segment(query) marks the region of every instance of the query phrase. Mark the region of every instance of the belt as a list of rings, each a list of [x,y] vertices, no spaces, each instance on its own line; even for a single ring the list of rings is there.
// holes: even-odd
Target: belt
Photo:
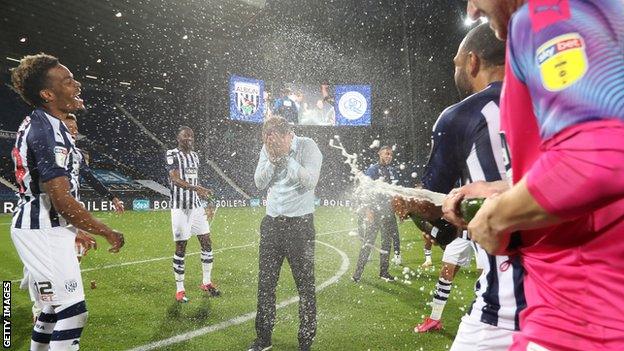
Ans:
[[[275,221],[284,222],[290,222],[295,221],[312,219],[313,215],[312,213],[300,216],[290,217],[289,217],[281,215],[276,217],[267,216],[270,218]]]

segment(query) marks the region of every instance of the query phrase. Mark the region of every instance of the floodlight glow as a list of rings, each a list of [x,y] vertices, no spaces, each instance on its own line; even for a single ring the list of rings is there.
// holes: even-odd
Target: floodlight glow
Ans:
[[[468,17],[467,16],[464,20],[464,24],[467,28],[468,27],[474,24],[477,21],[474,21]]]

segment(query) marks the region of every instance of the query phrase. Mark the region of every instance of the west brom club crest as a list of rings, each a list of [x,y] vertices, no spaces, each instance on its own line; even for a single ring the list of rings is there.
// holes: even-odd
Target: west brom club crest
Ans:
[[[245,116],[249,116],[253,114],[257,111],[260,97],[260,88],[259,84],[244,82],[236,82],[234,88],[234,92],[236,95],[236,105],[238,110],[241,114]]]

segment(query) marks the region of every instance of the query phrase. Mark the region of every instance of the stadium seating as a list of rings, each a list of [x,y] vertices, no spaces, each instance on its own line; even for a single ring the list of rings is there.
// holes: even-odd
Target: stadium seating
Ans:
[[[78,141],[78,146],[89,153],[91,168],[113,172],[129,179],[149,179],[168,187],[168,177],[165,165],[164,154],[166,149],[176,147],[175,135],[180,124],[188,124],[195,129],[197,150],[201,157],[211,159],[227,177],[252,198],[262,197],[264,192],[256,189],[253,178],[259,152],[262,146],[260,138],[260,125],[233,122],[224,118],[222,123],[205,124],[200,122],[206,117],[177,116],[174,105],[166,96],[138,95],[133,93],[83,87],[82,96],[88,107],[88,111],[78,114],[80,133],[85,136]],[[323,167],[316,191],[317,197],[341,199],[348,197],[351,184],[348,165],[344,164],[339,151],[329,147],[328,143],[337,131],[333,127],[297,127],[296,134],[311,137],[316,141],[324,156]],[[30,110],[6,84],[0,87],[0,129],[15,131]],[[350,151],[360,153],[360,168],[364,169],[376,159],[375,151],[361,148],[362,140],[370,139],[371,130],[362,128],[358,129],[340,130],[341,139]],[[204,163],[200,175],[205,185],[215,190],[216,197],[220,199],[240,199],[244,197],[211,167]],[[10,152],[14,140],[0,139],[1,174],[14,182]],[[135,182],[124,184],[109,184],[113,190],[122,192],[135,191],[154,192]],[[403,172],[403,185],[413,185],[413,179],[409,176],[414,170],[409,165]],[[117,106],[121,106],[141,124],[141,128],[124,114]],[[85,184],[84,190],[87,194],[92,190]],[[158,141],[149,136],[142,128],[151,133]],[[197,118],[199,122],[192,122],[192,118]]]

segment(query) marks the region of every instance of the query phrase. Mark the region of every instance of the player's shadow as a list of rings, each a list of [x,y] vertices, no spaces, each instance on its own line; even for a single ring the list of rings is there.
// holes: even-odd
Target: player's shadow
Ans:
[[[407,286],[399,281],[390,282],[386,282],[378,278],[362,278],[358,284],[369,286],[376,289],[376,290],[385,292],[389,294],[396,294],[398,289],[408,291],[411,289]]]
[[[210,299],[206,297],[194,299],[187,304],[185,303],[174,302],[169,305],[159,326],[155,328],[151,340],[155,341],[195,329],[199,326],[201,327],[208,326],[212,308]]]

